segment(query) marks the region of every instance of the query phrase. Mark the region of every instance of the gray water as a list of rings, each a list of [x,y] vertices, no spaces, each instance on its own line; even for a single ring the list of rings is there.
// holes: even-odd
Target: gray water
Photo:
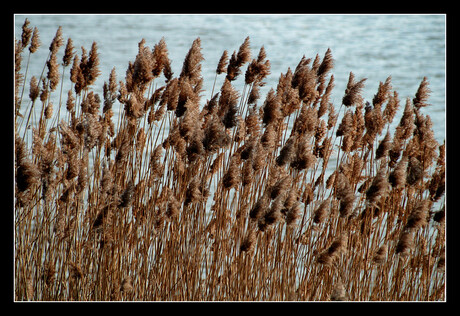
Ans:
[[[432,92],[429,101],[431,107],[423,108],[423,112],[431,117],[436,138],[441,144],[445,138],[446,50],[446,17],[442,15],[269,15],[262,14],[250,15],[191,15],[164,14],[158,15],[15,15],[15,38],[20,38],[22,25],[27,16],[31,24],[39,29],[42,46],[31,58],[28,77],[39,77],[46,62],[49,45],[55,34],[58,26],[62,26],[64,41],[71,37],[79,57],[82,45],[88,52],[93,41],[97,41],[100,60],[101,75],[93,86],[94,90],[102,96],[102,85],[108,79],[111,69],[115,67],[118,79],[123,81],[129,61],[134,61],[138,48],[138,43],[144,38],[150,49],[164,37],[167,45],[174,75],[179,76],[185,56],[194,40],[200,36],[204,59],[202,63],[202,73],[204,80],[203,102],[210,98],[217,62],[225,49],[230,53],[238,49],[246,37],[250,37],[252,55],[256,57],[261,46],[265,48],[271,67],[271,74],[266,80],[267,84],[261,92],[261,103],[270,88],[275,88],[281,73],[286,73],[288,67],[294,69],[302,57],[313,58],[318,54],[322,59],[327,49],[331,49],[335,64],[331,72],[336,79],[332,100],[337,109],[340,105],[350,72],[354,73],[357,79],[368,78],[363,93],[365,99],[371,101],[381,82],[391,75],[393,88],[398,92],[403,109],[405,97],[413,98],[423,77],[428,78]],[[220,87],[224,76],[220,76],[216,84],[216,90]],[[69,82],[69,72],[65,71],[65,83]],[[239,91],[238,82],[243,82],[242,78],[234,83]],[[69,87],[64,86],[64,98]],[[395,120],[399,121],[399,113]]]

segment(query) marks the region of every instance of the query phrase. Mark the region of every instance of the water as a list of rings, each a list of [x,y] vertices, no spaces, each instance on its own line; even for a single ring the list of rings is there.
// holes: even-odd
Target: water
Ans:
[[[111,69],[115,67],[119,81],[124,78],[129,61],[134,61],[138,48],[138,43],[144,38],[150,49],[164,37],[167,45],[174,75],[179,76],[183,61],[194,39],[201,38],[203,56],[202,69],[204,84],[203,102],[210,98],[217,62],[225,49],[231,54],[238,48],[249,35],[253,57],[257,56],[259,49],[263,45],[271,64],[271,75],[266,79],[267,85],[261,92],[261,103],[270,88],[275,88],[281,73],[286,73],[288,67],[294,69],[302,57],[313,58],[318,54],[323,57],[327,49],[331,49],[335,62],[333,70],[336,85],[331,99],[338,109],[351,70],[357,79],[368,78],[363,94],[366,100],[371,100],[377,90],[379,83],[391,75],[393,88],[399,93],[403,109],[405,97],[413,98],[423,77],[428,78],[432,92],[429,100],[430,106],[422,110],[432,118],[435,137],[441,144],[445,138],[446,46],[446,17],[442,15],[266,15],[185,15],[169,14],[165,15],[15,15],[15,37],[20,39],[21,27],[26,17],[30,20],[31,26],[39,29],[42,46],[31,58],[28,78],[33,75],[39,77],[47,58],[49,45],[55,34],[58,26],[62,26],[64,41],[71,37],[79,57],[82,45],[88,52],[93,41],[97,42],[99,48],[101,75],[93,86],[95,91],[101,95],[103,82],[108,80]],[[216,87],[220,87],[223,75],[218,80]],[[70,74],[66,71],[66,84]],[[64,84],[64,97],[67,90]]]

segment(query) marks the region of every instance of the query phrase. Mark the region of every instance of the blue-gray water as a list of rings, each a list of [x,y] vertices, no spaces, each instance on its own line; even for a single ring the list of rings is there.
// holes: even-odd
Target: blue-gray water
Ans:
[[[107,81],[111,70],[115,66],[119,81],[123,79],[129,61],[133,61],[137,53],[139,42],[144,38],[151,49],[164,36],[175,76],[179,75],[184,58],[195,38],[201,37],[202,51],[205,59],[202,63],[202,73],[204,80],[203,102],[210,98],[217,63],[223,51],[227,49],[230,54],[242,44],[245,38],[249,35],[253,57],[257,55],[262,44],[271,63],[271,75],[266,79],[267,85],[263,91],[261,101],[270,87],[275,88],[281,73],[285,73],[289,67],[294,69],[302,57],[314,58],[318,53],[322,59],[327,49],[331,49],[335,62],[333,72],[335,79],[335,87],[332,100],[338,109],[351,70],[357,79],[368,78],[363,94],[367,100],[371,100],[377,90],[379,83],[391,75],[393,88],[399,93],[403,109],[405,97],[413,98],[423,77],[428,78],[432,92],[429,100],[430,106],[422,110],[432,118],[436,138],[441,144],[445,137],[445,83],[446,17],[441,15],[252,15],[168,15],[15,15],[15,37],[20,39],[21,27],[26,17],[30,20],[31,26],[39,29],[42,46],[32,57],[28,77],[34,75],[39,77],[47,58],[49,45],[58,27],[62,26],[64,40],[72,38],[77,53],[81,55],[81,45],[89,51],[93,41],[97,42],[99,49],[101,74],[93,88],[102,95],[102,82]],[[223,77],[218,79],[217,90]],[[66,72],[66,82],[70,73]]]

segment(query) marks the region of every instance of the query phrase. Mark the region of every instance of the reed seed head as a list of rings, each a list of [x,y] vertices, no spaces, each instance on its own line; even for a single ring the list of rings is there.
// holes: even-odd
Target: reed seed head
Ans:
[[[427,200],[420,200],[415,206],[411,212],[406,224],[405,228],[408,229],[418,229],[426,225],[427,225],[429,217],[429,209],[431,205],[431,201]]]
[[[341,280],[338,280],[334,287],[333,291],[330,298],[331,301],[347,301],[348,299],[348,295],[343,284]]]
[[[409,255],[410,254],[410,250],[413,249],[414,245],[414,235],[412,231],[408,230],[404,230],[401,235],[395,249],[396,254],[400,254],[400,255],[405,257]]]
[[[414,107],[419,108],[428,106],[429,104],[426,103],[430,95],[431,91],[428,86],[429,85],[427,77],[423,77],[423,79],[419,86],[414,99],[413,98],[413,103]]]
[[[29,49],[30,53],[34,53],[37,51],[41,44],[39,37],[39,32],[37,28],[38,27],[34,27],[33,33],[30,46],[29,45]]]
[[[216,73],[219,74],[226,73],[227,69],[226,69],[228,62],[228,53],[225,49],[218,63],[217,70],[216,68]]]
[[[380,265],[384,263],[386,259],[387,255],[388,248],[387,245],[382,245],[376,252],[373,258],[373,262]]]
[[[342,104],[343,104],[348,107],[349,106],[355,105],[363,101],[362,100],[361,92],[364,87],[364,82],[368,79],[366,78],[359,80],[361,81],[355,82],[354,75],[351,71],[349,77],[349,78],[346,90],[345,89],[345,94],[342,100]]]

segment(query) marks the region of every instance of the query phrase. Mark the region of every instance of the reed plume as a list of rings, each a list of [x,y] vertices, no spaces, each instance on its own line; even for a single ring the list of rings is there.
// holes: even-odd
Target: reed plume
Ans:
[[[375,254],[373,258],[373,262],[377,264],[381,264],[385,262],[387,255],[388,249],[387,245],[381,245],[383,246],[379,247]]]
[[[366,192],[366,201],[371,204],[375,204],[376,203],[383,198],[387,194],[388,190],[389,184],[387,180],[386,169],[387,168],[383,165],[379,170],[377,174],[372,181],[372,182],[369,188]]]
[[[364,87],[364,82],[368,79],[366,78],[362,79],[356,83],[354,74],[350,71],[349,78],[345,92],[345,94],[342,100],[342,104],[348,107],[349,106],[355,105],[363,101],[362,100],[361,92]]]
[[[236,79],[241,73],[241,69],[240,69],[243,65],[249,61],[251,55],[249,37],[247,37],[244,41],[239,48],[238,52],[235,51],[230,58],[226,72],[227,73],[226,78],[230,81],[236,80]]]
[[[216,73],[219,74],[226,73],[227,69],[228,59],[228,53],[225,49],[220,59],[219,60],[218,65],[216,69]]]
[[[428,86],[428,82],[427,77],[423,77],[423,79],[419,86],[414,99],[413,98],[413,103],[414,107],[419,108],[428,106],[429,104],[426,103],[429,97],[431,91]]]
[[[41,44],[39,37],[39,33],[37,28],[35,26],[33,32],[31,39],[31,42],[29,48],[30,53],[34,53],[37,51]]]

